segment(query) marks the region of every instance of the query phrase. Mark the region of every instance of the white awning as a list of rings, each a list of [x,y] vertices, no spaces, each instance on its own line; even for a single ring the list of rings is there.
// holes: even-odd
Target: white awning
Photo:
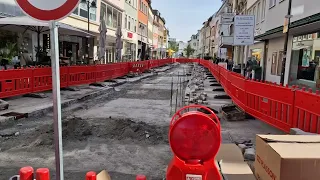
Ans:
[[[4,29],[6,30],[20,32],[31,31],[39,33],[49,33],[49,23],[45,22],[38,21],[27,16],[22,16],[18,17],[10,17],[0,18],[0,29]],[[81,30],[75,27],[59,22],[58,21],[59,30],[58,30],[60,34],[74,36],[88,37],[95,36],[87,32]]]

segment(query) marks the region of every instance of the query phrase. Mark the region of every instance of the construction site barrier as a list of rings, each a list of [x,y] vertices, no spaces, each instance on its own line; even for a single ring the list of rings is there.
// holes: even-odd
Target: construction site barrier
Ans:
[[[178,59],[167,59],[130,62],[88,66],[70,66],[60,67],[60,77],[61,87],[65,87],[104,81],[123,76],[131,72],[141,72],[175,62],[182,63],[198,63],[206,67],[221,84],[224,88],[226,92],[239,107],[256,118],[261,120],[286,132],[290,132],[290,128],[299,128],[305,131],[320,134],[320,95],[319,91],[313,92],[297,86],[285,87],[275,83],[258,81],[246,79],[239,74],[230,71],[208,60],[180,58]],[[52,89],[52,76],[50,67],[34,68],[8,70],[0,70],[0,98],[4,98],[45,91]]]
[[[40,168],[36,170],[36,174],[34,174],[34,170],[33,167],[29,166],[25,166],[27,167],[22,167],[19,171],[19,175],[15,175],[10,178],[9,180],[50,180],[50,172],[48,168]],[[97,173],[93,171],[89,171],[91,172],[87,172],[85,176],[85,180],[97,180]],[[147,180],[146,176],[144,175],[137,175],[136,178],[136,180]]]
[[[175,62],[173,59],[162,59],[160,60],[153,60],[134,62],[128,62],[108,64],[101,65],[81,66],[66,66],[60,67],[60,85],[62,88],[65,87],[92,83],[105,81],[124,76],[131,72],[138,72],[142,73],[150,69],[162,66],[168,64]],[[0,70],[0,98],[5,98],[27,94],[32,93],[47,91],[52,89],[52,75],[50,67],[36,67],[32,68],[19,69],[7,70]]]
[[[206,67],[223,87],[226,93],[232,98],[233,102],[249,114],[260,120],[261,120],[285,132],[289,132],[291,128],[299,128],[307,132],[316,133],[320,134],[320,91],[312,92],[312,89],[300,88],[297,86],[284,86],[274,83],[248,79],[237,73],[229,71],[223,67],[206,60],[190,59],[192,60],[184,59],[180,60],[178,59],[175,61],[185,63],[196,62]]]

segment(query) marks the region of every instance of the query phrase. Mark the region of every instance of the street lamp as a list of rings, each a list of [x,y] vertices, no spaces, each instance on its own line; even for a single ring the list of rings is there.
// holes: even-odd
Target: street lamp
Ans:
[[[87,30],[89,34],[90,31],[90,8],[94,8],[93,9],[97,8],[95,0],[81,0],[81,4],[82,3],[87,5],[87,23],[88,28]],[[86,42],[87,46],[86,51],[88,63],[89,63],[89,49],[90,47],[89,42],[89,38],[86,38]]]

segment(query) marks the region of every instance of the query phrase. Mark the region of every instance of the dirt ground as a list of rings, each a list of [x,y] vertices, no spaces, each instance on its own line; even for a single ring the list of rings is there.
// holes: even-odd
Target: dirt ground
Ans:
[[[172,157],[171,151],[168,142],[168,127],[175,104],[175,98],[171,103],[171,85],[173,80],[173,89],[177,89],[177,85],[179,81],[178,75],[188,71],[188,65],[180,65],[175,68],[152,78],[145,79],[139,82],[126,84],[116,87],[113,93],[106,94],[63,109],[63,139],[65,180],[72,180],[84,179],[85,173],[92,170],[98,172],[104,169],[110,172],[112,180],[126,180],[135,179],[136,174],[146,174],[148,180],[159,180],[164,179],[167,166]],[[52,112],[42,116],[17,120],[14,124],[0,127],[0,180],[5,180],[18,173],[19,168],[24,166],[43,167],[49,167],[52,178],[55,177],[54,145],[52,121]],[[274,129],[256,120],[238,122],[221,122],[223,143],[231,143],[235,141],[254,139],[256,133],[278,133]],[[217,107],[226,102],[218,100]],[[208,87],[208,91],[212,92],[212,87]],[[181,105],[180,100],[176,100]]]

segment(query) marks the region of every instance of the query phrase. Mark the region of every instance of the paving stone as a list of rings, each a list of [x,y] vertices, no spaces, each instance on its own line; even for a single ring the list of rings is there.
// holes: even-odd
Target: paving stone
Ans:
[[[248,148],[246,149],[245,150],[244,155],[244,159],[247,160],[254,161],[255,159],[255,149],[253,148]]]
[[[9,108],[9,103],[5,101],[0,99],[0,110],[5,110]]]
[[[240,149],[242,153],[243,154],[248,147],[244,144],[238,144],[238,146]]]

